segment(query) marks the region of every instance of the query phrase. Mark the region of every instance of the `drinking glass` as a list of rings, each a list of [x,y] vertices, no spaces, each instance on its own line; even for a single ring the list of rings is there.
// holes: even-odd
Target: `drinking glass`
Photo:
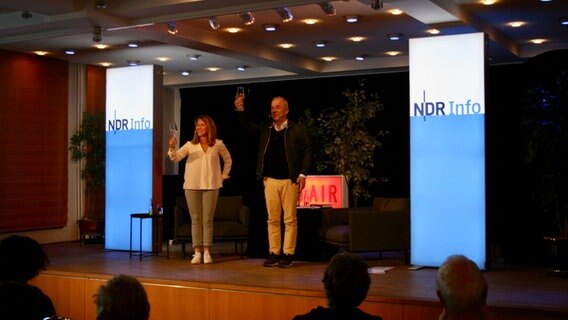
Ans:
[[[177,125],[175,122],[170,122],[169,125],[169,129],[170,135],[175,136],[176,136],[178,130]]]
[[[244,86],[237,86],[236,94],[236,98],[241,97],[244,99],[245,97],[245,90]]]

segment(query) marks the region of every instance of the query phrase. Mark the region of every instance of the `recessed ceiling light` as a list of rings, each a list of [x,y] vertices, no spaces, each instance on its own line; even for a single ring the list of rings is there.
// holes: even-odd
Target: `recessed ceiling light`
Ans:
[[[264,24],[263,26],[265,30],[265,31],[269,32],[273,32],[276,31],[278,26],[274,24]]]
[[[398,33],[394,33],[396,34],[388,34],[388,38],[393,41],[395,41],[400,40],[400,39],[402,36],[402,34]]]
[[[562,25],[567,26],[568,24],[568,17],[564,17],[560,19],[561,26]]]
[[[239,71],[244,71],[249,67],[245,65],[239,65],[241,66],[237,66],[236,69]]]
[[[359,17],[355,15],[351,15],[349,16],[345,16],[345,21],[349,23],[354,23],[358,22],[359,18]]]
[[[110,45],[102,44],[98,43],[100,44],[96,44],[93,46],[97,48],[98,49],[102,49],[100,50],[107,49],[109,46]]]
[[[480,2],[484,5],[492,5],[496,3],[496,0],[483,0]]]
[[[75,54],[75,50],[71,49],[67,49],[64,51],[66,55],[73,55]]]
[[[529,41],[532,42],[534,44],[541,44],[545,42],[547,40],[543,39],[533,39]]]
[[[325,61],[329,62],[333,61],[337,59],[338,58],[330,56],[327,56],[320,58]]]
[[[401,52],[397,51],[390,51],[386,52],[387,55],[392,56],[396,56],[401,54]]]
[[[193,54],[195,55],[188,55],[189,59],[193,61],[196,61],[202,56],[198,54]]]
[[[236,33],[241,31],[242,29],[234,27],[230,27],[232,28],[226,28],[225,30],[230,33]]]
[[[136,66],[140,64],[140,60],[127,60],[127,64],[130,66]]]
[[[112,63],[108,62],[101,62],[100,65],[104,67],[108,67],[112,65]]]
[[[552,2],[552,0],[539,0],[542,2]]]
[[[206,69],[210,71],[212,72],[215,72],[221,69],[217,67],[210,67]]]
[[[48,52],[44,51],[34,51],[35,54],[40,56],[44,56],[48,54]]]
[[[277,45],[282,48],[287,49],[291,48],[295,45],[288,43],[284,43]]]
[[[130,42],[129,44],[128,42],[128,47],[133,48],[138,48],[139,46],[138,44],[134,42]]]
[[[321,48],[325,47],[328,42],[329,41],[321,40],[319,41],[314,41],[314,45],[319,48]]]
[[[508,25],[514,28],[517,28],[523,26],[525,23],[521,21],[515,21],[508,23]]]
[[[388,13],[391,13],[393,15],[401,15],[404,11],[400,9],[392,9],[388,11],[390,12]]]
[[[351,37],[348,39],[354,42],[360,42],[366,39],[364,38],[366,37],[356,36],[355,37]]]
[[[434,35],[436,35],[440,33],[440,30],[439,29],[431,28],[433,29],[429,29],[428,28],[427,33]]]
[[[182,70],[181,72],[180,70],[180,75],[185,76],[189,76],[191,73],[191,71],[189,70]]]
[[[355,57],[355,60],[360,61],[364,61],[366,57],[366,55],[359,55]]]
[[[318,23],[320,21],[317,19],[305,19],[301,21],[306,24],[311,25]]]
[[[157,57],[156,59],[162,62],[164,62],[170,60],[170,58],[166,57]]]

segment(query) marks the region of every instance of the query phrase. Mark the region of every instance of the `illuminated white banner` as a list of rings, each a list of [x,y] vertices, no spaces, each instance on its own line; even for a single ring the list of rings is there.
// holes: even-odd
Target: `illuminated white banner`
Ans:
[[[486,256],[485,229],[485,140],[484,125],[485,103],[484,72],[485,68],[484,37],[482,33],[463,35],[410,39],[410,138],[411,174],[411,264],[423,266],[439,266],[450,254],[464,254],[484,269]]]
[[[106,108],[106,191],[105,247],[109,249],[122,250],[129,250],[130,241],[130,213],[147,213],[152,196],[152,142],[154,94],[154,66],[139,66],[111,69],[107,69]],[[146,251],[152,251],[152,227],[150,219],[144,220],[142,247]],[[132,239],[134,249],[138,249],[140,244],[139,221],[135,220]]]

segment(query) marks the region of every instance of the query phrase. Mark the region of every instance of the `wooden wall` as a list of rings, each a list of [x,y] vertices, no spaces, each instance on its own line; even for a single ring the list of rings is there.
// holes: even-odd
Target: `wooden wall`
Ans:
[[[173,319],[214,320],[237,320],[241,319],[252,320],[291,320],[295,315],[307,313],[311,309],[319,305],[327,305],[322,291],[297,290],[191,282],[139,278],[147,292],[151,307],[150,320]],[[41,288],[53,301],[59,315],[67,316],[74,320],[96,320],[96,309],[93,297],[99,286],[105,283],[111,276],[65,272],[49,272],[43,273],[31,283]],[[385,320],[426,320],[437,319],[442,307],[437,302],[419,301],[371,296],[360,306],[363,310],[380,315]],[[549,312],[531,311],[507,308],[493,308],[491,319],[509,320],[558,320],[565,319],[565,315],[559,315]]]

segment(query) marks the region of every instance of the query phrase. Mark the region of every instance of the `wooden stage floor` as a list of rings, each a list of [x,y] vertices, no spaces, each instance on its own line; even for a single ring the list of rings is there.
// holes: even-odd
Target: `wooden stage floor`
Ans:
[[[122,273],[141,278],[146,282],[153,280],[160,281],[202,283],[209,286],[214,285],[248,288],[259,288],[275,293],[280,291],[294,294],[295,292],[321,299],[324,295],[321,280],[327,262],[310,262],[296,261],[290,269],[264,268],[261,259],[242,258],[234,255],[232,243],[214,245],[213,255],[214,263],[209,265],[190,265],[190,253],[186,260],[182,259],[179,245],[171,246],[170,258],[166,259],[165,250],[157,256],[145,257],[141,262],[136,255],[129,259],[129,252],[104,250],[101,245],[82,245],[74,242],[70,243],[53,244],[44,246],[51,262],[45,274],[80,274],[99,275],[103,278]],[[494,310],[513,310],[524,315],[523,319],[568,319],[568,278],[548,275],[544,267],[512,265],[500,265],[485,273],[489,286],[488,305]],[[435,292],[435,280],[436,268],[425,268],[415,271],[409,270],[399,257],[390,255],[382,259],[367,255],[369,266],[387,266],[394,267],[383,274],[371,274],[372,283],[367,300],[412,302],[416,304],[439,308]],[[382,315],[380,309],[376,314]]]

